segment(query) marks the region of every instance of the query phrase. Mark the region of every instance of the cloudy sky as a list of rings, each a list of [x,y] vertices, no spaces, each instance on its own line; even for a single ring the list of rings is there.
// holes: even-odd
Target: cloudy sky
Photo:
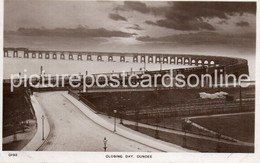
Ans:
[[[171,52],[175,50],[178,52],[205,52],[228,51],[243,53],[255,53],[256,19],[256,3],[252,2],[169,2],[165,1],[163,2],[121,1],[99,2],[91,1],[87,2],[79,1],[23,1],[5,0],[4,9],[4,22],[5,38],[4,42],[10,44],[10,37],[38,37],[68,39],[74,38],[80,40],[87,39],[89,44],[97,51],[107,50],[114,51],[154,51]]]

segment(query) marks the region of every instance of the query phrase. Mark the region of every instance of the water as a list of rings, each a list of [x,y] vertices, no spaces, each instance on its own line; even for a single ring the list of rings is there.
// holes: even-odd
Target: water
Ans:
[[[40,66],[43,66],[45,73],[53,75],[60,74],[58,75],[67,74],[80,74],[78,73],[85,74],[87,70],[89,74],[102,73],[120,72],[125,71],[125,72],[134,71],[140,71],[140,67],[141,68],[145,67],[143,63],[132,63],[110,62],[99,62],[95,61],[63,60],[32,59],[16,58],[4,58],[4,79],[10,78],[10,74],[18,74],[19,72],[23,75],[40,74]],[[178,68],[191,67],[186,65],[171,65],[163,64],[162,67],[164,69]],[[146,70],[160,70],[160,64],[146,64]]]
[[[126,40],[117,38],[111,38],[108,40],[101,38],[97,39],[89,38],[73,38],[51,37],[16,36],[4,36],[4,47],[23,47],[35,50],[61,50],[84,51],[111,52],[123,52],[154,53],[177,54],[194,54],[207,55],[220,56],[237,57],[247,59],[249,67],[250,77],[253,81],[255,78],[255,62],[256,58],[255,53],[255,49],[247,49],[234,47],[216,46],[183,46],[171,44],[164,44],[156,43],[152,44],[138,43],[134,43],[130,40]],[[132,68],[133,71],[137,71],[145,65],[142,63],[130,63],[108,62],[101,62],[70,60],[57,60],[35,59],[11,58],[4,58],[4,78],[10,78],[10,74],[16,74],[20,72],[27,75],[40,73],[40,66],[43,66],[45,72],[49,74],[77,74],[79,73],[84,74],[87,70],[89,74],[96,73],[104,73],[111,72],[128,71]],[[160,70],[160,64],[146,64],[146,70]],[[189,66],[163,64],[163,69],[178,68],[188,67]],[[28,72],[23,72],[25,68]]]

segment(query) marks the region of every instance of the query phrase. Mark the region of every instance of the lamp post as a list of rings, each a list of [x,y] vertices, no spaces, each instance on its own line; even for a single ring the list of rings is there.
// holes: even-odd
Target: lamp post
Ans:
[[[155,138],[157,138],[158,140],[159,136],[159,129],[158,131],[159,124],[160,118],[159,120],[160,116],[159,113],[160,115],[159,110],[156,118],[156,125]]]
[[[42,120],[42,140],[44,140],[44,120],[45,118],[43,114],[41,118]]]
[[[239,85],[239,108],[241,112],[242,110],[242,95],[241,82]]]
[[[138,127],[139,115],[139,110],[137,108],[135,111],[135,130],[138,131]]]
[[[162,70],[162,64],[161,55],[160,58],[160,70]]]
[[[119,109],[118,107],[118,117],[120,121],[119,120],[119,124],[123,124],[122,115],[122,111],[123,105],[120,105]]]
[[[107,141],[106,137],[104,137],[103,141],[104,145],[103,149],[104,147],[104,152],[106,152],[107,146],[106,147]]]
[[[123,111],[121,109],[120,116],[120,124],[123,124]]]
[[[114,132],[116,132],[116,116],[117,110],[114,110]]]
[[[182,125],[182,129],[184,132],[183,143],[183,147],[186,147],[186,133],[187,127],[186,122],[183,122]]]

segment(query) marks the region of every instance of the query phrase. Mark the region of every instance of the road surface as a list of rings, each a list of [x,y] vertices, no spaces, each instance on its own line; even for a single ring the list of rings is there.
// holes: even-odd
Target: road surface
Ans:
[[[118,135],[102,127],[95,123],[86,116],[75,106],[62,95],[62,92],[47,92],[43,93],[35,93],[36,98],[40,104],[43,108],[49,121],[51,130],[49,136],[44,144],[40,148],[39,150],[50,151],[103,151],[103,147],[104,145],[103,140],[105,136],[108,140],[107,145],[107,151],[113,152],[116,151],[124,152],[125,151],[147,152],[152,151],[158,151],[158,150],[144,145],[128,139]]]

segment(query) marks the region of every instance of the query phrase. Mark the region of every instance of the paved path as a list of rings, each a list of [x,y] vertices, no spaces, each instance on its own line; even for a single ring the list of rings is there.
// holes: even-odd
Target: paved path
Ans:
[[[232,142],[227,140],[221,139],[220,140],[216,138],[200,135],[190,133],[186,133],[181,131],[174,130],[166,128],[153,126],[151,125],[140,123],[138,123],[138,126],[151,129],[157,130],[165,132],[172,133],[178,135],[185,135],[187,136],[196,138],[209,140],[219,142],[228,143],[226,144],[243,145],[252,146],[255,144],[251,143],[245,142],[237,140],[237,142]],[[135,122],[131,121],[124,120],[124,124],[128,124],[135,125]],[[235,138],[234,140],[236,140]]]
[[[18,151],[23,149],[32,139],[34,137],[37,130],[36,125],[36,120],[30,119],[29,122],[29,127],[28,125],[24,132],[20,132],[16,133],[17,142],[16,140],[14,143],[14,135],[6,136],[8,137],[3,137],[2,141],[3,145],[3,150],[16,150]],[[14,144],[16,145],[13,145]]]
[[[158,149],[161,151],[170,152],[195,152],[181,147],[177,145],[163,141],[147,135],[141,133],[128,128],[120,124],[118,120],[116,122],[116,134],[121,136],[139,143],[144,144],[148,146],[153,148]],[[102,117],[94,111],[88,106],[83,103],[67,93],[63,93],[64,98],[65,97],[75,105],[80,110],[95,123],[110,131],[114,131],[114,120],[111,124],[111,119],[108,120]]]
[[[21,150],[26,151],[34,151],[38,150],[41,145],[45,142],[47,136],[49,135],[50,129],[49,123],[45,113],[43,109],[37,100],[34,95],[32,96],[31,97],[31,102],[33,106],[35,113],[37,124],[37,129],[36,133],[29,143]],[[42,116],[44,116],[44,121],[42,121]],[[43,137],[43,133],[44,135],[44,140]],[[44,128],[44,132],[43,131]],[[44,124],[44,127],[43,126]]]
[[[231,115],[236,115],[251,114],[255,114],[255,112],[243,112],[241,113],[229,113],[221,114],[209,115],[197,116],[187,117],[187,119],[201,118],[214,117],[231,116],[229,115],[233,116]]]
[[[102,127],[95,123],[86,116],[74,105],[63,96],[61,92],[47,92],[45,93],[40,93],[36,94],[36,98],[44,110],[49,121],[50,125],[51,131],[47,140],[42,146],[39,150],[52,151],[103,151],[103,139],[105,136],[108,140],[107,144],[108,148],[107,151],[159,151],[155,149],[136,142],[120,136]]]

